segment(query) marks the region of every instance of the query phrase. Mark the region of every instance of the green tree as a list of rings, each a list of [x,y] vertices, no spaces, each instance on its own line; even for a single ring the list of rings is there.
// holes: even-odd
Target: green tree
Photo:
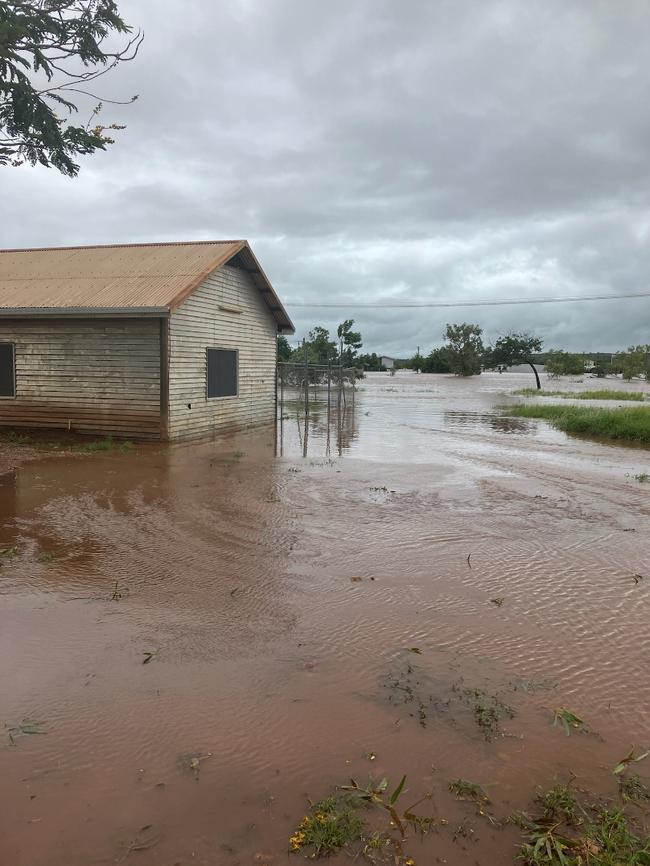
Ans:
[[[447,355],[447,350],[444,348],[434,348],[427,357],[421,358],[420,369],[425,373],[450,373],[452,372]]]
[[[361,348],[362,344],[362,340],[360,332],[351,331],[355,320],[349,319],[341,323],[337,329],[337,335],[341,344],[340,357],[340,361],[343,365],[352,366],[357,356],[357,350]]]
[[[650,379],[650,345],[637,345],[639,346],[629,347],[627,351],[619,353],[612,359],[612,370],[621,373],[624,380],[628,381],[637,376],[643,375],[646,379]]]
[[[75,176],[80,168],[73,158],[106,149],[113,141],[107,131],[125,128],[116,124],[105,126],[97,122],[103,101],[92,91],[94,81],[119,65],[134,59],[143,40],[142,32],[132,35],[132,29],[121,19],[114,0],[1,0],[0,5],[0,165],[40,164],[54,167],[67,176]],[[79,109],[77,104],[88,98],[96,103],[86,124],[75,125],[68,120]],[[105,50],[104,43],[116,36],[124,36],[124,45],[118,50]],[[58,116],[57,110],[64,112],[69,118]],[[117,104],[126,104],[115,100],[103,100]]]
[[[372,371],[379,371],[382,369],[381,364],[381,358],[374,352],[370,354],[362,354],[357,357],[356,364],[365,370]]]
[[[578,375],[584,373],[584,361],[582,356],[557,349],[555,350],[550,350],[546,355],[544,362],[545,370],[549,376],[554,377],[565,375]]]
[[[283,362],[289,361],[292,355],[292,350],[290,344],[285,336],[280,335],[277,339],[277,353],[278,361]]]
[[[539,375],[534,363],[534,355],[541,351],[543,342],[540,338],[524,333],[512,333],[498,338],[493,346],[488,349],[485,354],[485,365],[491,368],[505,368],[520,364],[528,364],[533,370],[536,381],[537,389],[541,389],[541,385]]]
[[[461,324],[447,324],[445,334],[447,344],[444,349],[451,373],[462,376],[468,376],[480,374],[483,353],[482,330],[479,325],[463,323]]]
[[[311,364],[326,365],[330,362],[336,362],[337,356],[337,347],[335,342],[331,340],[329,331],[325,328],[321,326],[315,326],[309,333],[304,347],[301,346],[294,350],[290,359],[298,363],[303,363],[305,358],[305,346],[307,351],[307,361]]]

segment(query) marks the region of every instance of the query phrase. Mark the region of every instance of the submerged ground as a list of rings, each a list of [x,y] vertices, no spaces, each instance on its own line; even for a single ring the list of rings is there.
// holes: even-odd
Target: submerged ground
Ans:
[[[311,802],[327,796],[338,783],[386,775],[394,786],[406,773],[407,804],[433,793],[418,809],[439,823],[422,839],[412,833],[404,848],[417,864],[514,864],[521,831],[502,820],[515,810],[528,808],[537,788],[568,781],[596,795],[617,798],[613,768],[633,747],[638,755],[649,746],[650,484],[634,478],[650,471],[649,451],[572,439],[541,421],[503,417],[496,407],[513,400],[505,394],[530,384],[528,375],[490,374],[471,379],[405,374],[369,376],[328,437],[323,405],[312,415],[306,451],[295,405],[287,405],[279,457],[269,430],[209,444],[75,454],[34,454],[22,466],[14,448],[4,462],[18,466],[0,477],[0,794],[3,823],[0,863],[15,866],[88,866],[92,864],[274,864],[287,861],[288,840]],[[491,799],[488,817],[447,790],[457,777],[481,784]],[[585,721],[585,731],[552,726],[554,710],[563,706]],[[350,862],[343,853],[329,863]]]

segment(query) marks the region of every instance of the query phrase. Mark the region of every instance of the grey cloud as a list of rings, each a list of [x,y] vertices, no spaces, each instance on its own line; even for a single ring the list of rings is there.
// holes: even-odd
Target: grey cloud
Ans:
[[[223,3],[122,0],[122,14],[147,34],[140,57],[101,82],[102,94],[141,94],[133,107],[106,106],[107,117],[129,125],[109,152],[84,161],[80,177],[72,181],[42,169],[2,169],[3,199],[13,215],[0,229],[3,246],[15,246],[247,236],[283,297],[290,302],[483,299],[558,294],[620,293],[648,289],[650,214],[650,120],[645,109],[650,73],[646,58],[650,34],[650,10],[642,0],[613,5],[605,0],[551,0],[545,3],[491,0],[485,2],[362,0],[321,4],[289,0],[228,0]],[[440,310],[291,310],[301,334],[317,322],[331,327],[349,315],[357,320],[368,348],[400,355],[439,344],[446,320],[477,320],[491,337],[510,329],[536,330],[550,346],[614,349],[631,342],[649,342],[647,300],[564,305]]]

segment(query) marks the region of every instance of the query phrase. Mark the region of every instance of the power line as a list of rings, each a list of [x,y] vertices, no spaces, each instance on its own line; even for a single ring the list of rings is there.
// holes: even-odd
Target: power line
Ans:
[[[500,299],[481,301],[423,302],[370,303],[366,302],[353,302],[347,301],[338,303],[326,302],[317,303],[284,301],[287,307],[313,308],[333,308],[337,309],[354,308],[385,309],[438,308],[471,307],[517,305],[540,304],[615,300],[650,297],[650,292],[640,292],[638,293],[625,293],[617,295],[600,295],[536,298]]]

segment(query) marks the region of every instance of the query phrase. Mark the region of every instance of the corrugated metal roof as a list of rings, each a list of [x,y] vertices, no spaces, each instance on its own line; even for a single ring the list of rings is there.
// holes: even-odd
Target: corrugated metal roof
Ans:
[[[207,276],[238,255],[238,261],[250,275],[282,330],[293,332],[293,325],[277,295],[245,240],[145,244],[6,250],[0,251],[0,316],[14,310],[30,314],[87,310],[91,313],[110,310],[139,313],[150,308],[173,310],[199,286]]]

